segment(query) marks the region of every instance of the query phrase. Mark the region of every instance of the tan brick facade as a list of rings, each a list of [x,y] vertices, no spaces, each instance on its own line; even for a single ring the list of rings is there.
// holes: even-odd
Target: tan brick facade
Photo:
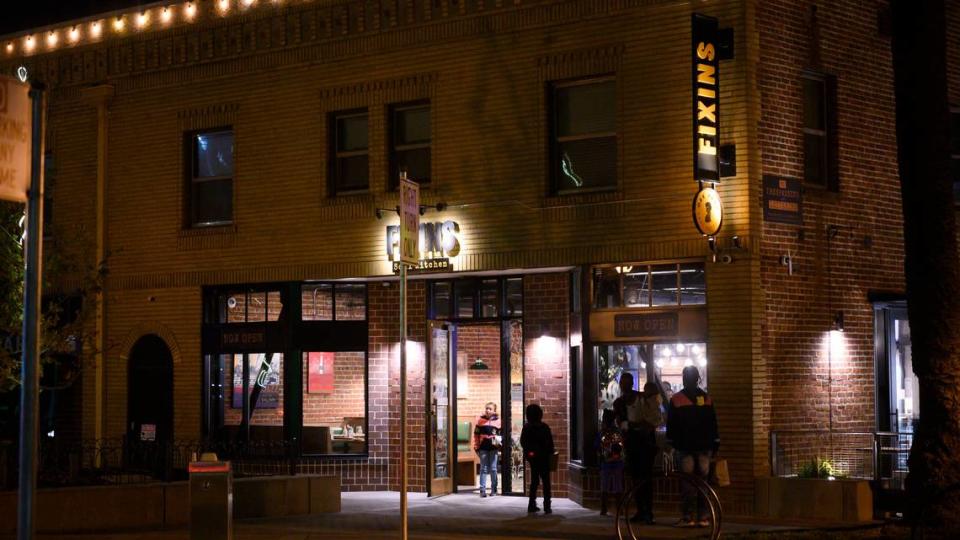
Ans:
[[[710,392],[717,403],[723,452],[730,461],[733,485],[720,491],[728,513],[753,511],[753,479],[769,474],[768,431],[787,427],[824,428],[823,341],[835,311],[844,310],[848,358],[833,374],[834,428],[873,430],[873,337],[870,291],[903,292],[902,235],[896,164],[889,40],[878,35],[871,4],[820,1],[820,61],[810,65],[809,2],[737,0],[689,3],[666,0],[491,0],[258,4],[256,9],[215,18],[202,3],[198,21],[21,57],[0,57],[3,72],[21,63],[50,86],[48,148],[58,163],[52,240],[46,247],[90,255],[90,249],[57,242],[70,231],[96,231],[97,113],[79,91],[91,85],[112,85],[107,130],[105,246],[110,274],[106,284],[105,387],[83,377],[83,434],[94,436],[96,393],[103,395],[104,435],[125,434],[127,356],[137,337],[154,332],[168,342],[174,357],[175,437],[201,438],[201,363],[202,286],[380,277],[391,274],[384,247],[384,227],[397,218],[376,219],[375,210],[395,207],[397,194],[387,188],[389,106],[427,98],[432,112],[432,183],[421,194],[424,204],[446,203],[447,209],[425,215],[459,222],[463,252],[453,260],[455,272],[499,271],[524,276],[525,402],[543,405],[564,465],[569,459],[569,348],[573,339],[568,269],[604,263],[688,261],[706,263]],[[706,242],[691,224],[691,102],[690,15],[697,10],[734,30],[735,58],[721,61],[721,142],[736,145],[737,175],[721,181],[725,222],[717,244],[731,264],[712,263]],[[549,83],[597,75],[614,75],[617,91],[618,184],[612,191],[558,196],[548,190]],[[304,463],[303,471],[341,473],[345,490],[398,488],[399,392],[397,283],[375,281],[368,284],[368,460]],[[800,74],[807,67],[838,75],[840,193],[805,190],[802,228],[763,221],[762,175],[803,176]],[[184,132],[232,125],[235,135],[234,224],[210,229],[184,229]],[[358,108],[369,111],[369,192],[337,197],[328,195],[329,113]],[[408,400],[410,488],[421,491],[425,485],[423,355],[427,332],[426,283],[418,279],[409,294],[409,337],[420,349],[412,356]],[[557,495],[591,502],[597,490],[588,464],[562,467],[555,480]],[[778,261],[788,249],[795,259],[792,277]],[[585,387],[584,403],[591,407],[597,388]],[[861,51],[871,51],[870,69],[865,69]],[[478,414],[474,403],[460,415]],[[839,232],[827,242],[829,225]]]

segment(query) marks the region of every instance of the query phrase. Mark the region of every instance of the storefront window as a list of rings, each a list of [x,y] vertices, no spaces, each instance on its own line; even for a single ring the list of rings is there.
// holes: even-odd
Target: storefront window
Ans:
[[[594,303],[594,308],[612,308],[621,306],[621,287],[620,274],[612,267],[599,267],[594,269],[593,279]],[[634,294],[633,301],[637,302],[637,294]]]
[[[237,290],[220,294],[217,299],[217,323],[247,323],[251,322],[278,321],[283,307],[280,291],[249,291]]]
[[[685,366],[696,366],[700,373],[700,380],[699,387],[707,389],[707,357],[706,344],[699,342],[683,342],[667,344],[653,344],[654,372],[655,378],[660,381],[662,389],[668,398],[683,388],[682,372]]]
[[[627,372],[634,376],[634,389],[641,391],[648,380],[660,383],[662,393],[667,400],[676,392],[682,389],[682,370],[687,366],[696,366],[700,373],[700,388],[707,389],[707,352],[705,342],[679,342],[675,343],[650,343],[619,345],[597,345],[594,350],[598,365],[599,401],[598,419],[604,409],[612,409],[614,400],[621,395],[619,384],[620,377]]]
[[[360,283],[318,283],[301,286],[301,318],[305,321],[359,321],[366,320],[366,284]]]
[[[481,281],[480,298],[481,317],[498,317],[498,306],[499,288],[497,279],[486,279]]]
[[[279,442],[284,440],[283,431],[283,353],[252,353],[248,354],[218,355],[222,365],[224,383],[222,392],[223,422],[225,434],[228,440],[246,440],[262,442]]]
[[[332,352],[313,351],[303,353],[303,419],[302,450],[303,454],[363,454],[367,452],[366,392],[367,383],[366,355],[363,351],[349,352]]]
[[[429,300],[429,318],[433,320],[514,317],[521,316],[523,311],[523,279],[518,278],[466,278],[448,281],[437,281],[430,283],[428,288]]]
[[[645,355],[646,345],[598,345],[594,350],[598,367],[599,397],[599,408],[598,421],[604,409],[612,409],[614,400],[621,395],[619,384],[620,377],[625,373],[631,373],[634,378],[634,389],[641,391],[647,380],[647,364]]]
[[[262,322],[266,320],[266,292],[252,292],[248,294],[247,318],[247,322]]]
[[[701,263],[661,264],[659,265],[627,264],[594,267],[592,271],[593,305],[594,309],[617,308],[640,308],[706,304],[706,289],[704,265]]]
[[[688,264],[680,264],[680,301],[681,305],[701,305],[706,303],[706,281],[704,268],[702,264]]]
[[[505,297],[504,316],[520,316],[523,312],[523,282],[522,278],[510,278],[505,280]]]
[[[436,282],[431,285],[431,300],[433,319],[442,320],[449,319],[451,314],[450,305],[452,293],[452,286],[450,282]]]
[[[678,288],[678,269],[676,264],[671,265],[663,265],[653,266],[651,270],[652,306],[666,306],[677,305],[679,301],[677,296]]]
[[[624,301],[626,307],[646,307],[650,306],[650,275],[646,266],[641,266],[635,269],[628,267],[623,268]],[[619,307],[617,306],[607,306],[610,307]]]
[[[339,283],[334,286],[335,294],[335,320],[347,321],[348,320],[366,320],[366,284],[347,284]]]
[[[456,300],[457,310],[457,317],[462,319],[465,318],[472,318],[474,315],[474,283],[470,280],[460,280],[455,283]]]
[[[301,308],[302,320],[325,321],[333,320],[333,285],[328,283],[326,284],[315,284],[303,285],[301,288]]]

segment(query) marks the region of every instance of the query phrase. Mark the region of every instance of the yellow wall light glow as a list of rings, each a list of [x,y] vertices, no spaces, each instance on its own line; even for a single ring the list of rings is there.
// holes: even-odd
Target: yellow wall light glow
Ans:
[[[56,31],[50,31],[47,36],[47,46],[50,48],[55,48],[58,42],[59,37]]]
[[[80,35],[79,33],[79,29],[77,26],[73,26],[68,34],[68,40],[72,43],[76,43],[79,39]]]
[[[249,7],[253,5],[256,1],[257,0],[241,0],[243,6],[245,7]]]
[[[218,0],[217,3],[217,7],[219,11],[223,14],[229,11],[230,5],[230,0]]]
[[[90,24],[90,36],[95,39],[99,38],[102,31],[102,27],[101,22],[97,21]]]
[[[168,7],[164,7],[161,12],[160,19],[163,24],[168,24],[172,19],[172,10]]]
[[[7,54],[12,54],[14,51],[14,46],[13,42],[8,42],[5,47]]]
[[[187,21],[192,21],[196,14],[196,6],[192,2],[185,4],[184,11],[184,16]]]
[[[136,23],[138,28],[142,28],[146,27],[149,23],[150,17],[149,12],[145,11],[140,13],[137,17]]]
[[[124,30],[125,26],[125,22],[122,16],[118,16],[113,22],[113,27],[115,31],[120,32]]]
[[[36,44],[34,39],[33,36],[27,36],[24,41],[24,47],[25,51],[30,52],[34,50]]]

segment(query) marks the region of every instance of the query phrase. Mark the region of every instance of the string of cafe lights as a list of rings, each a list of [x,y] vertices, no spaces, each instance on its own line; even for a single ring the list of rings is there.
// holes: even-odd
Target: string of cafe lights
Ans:
[[[3,47],[6,57],[12,57],[19,53],[24,56],[48,52],[88,43],[97,43],[111,36],[124,36],[132,33],[171,28],[177,24],[193,24],[206,17],[224,17],[236,12],[245,12],[260,5],[281,5],[295,0],[192,0],[184,2],[162,3],[128,12],[121,12],[93,17],[70,25],[40,30],[24,35],[6,38]],[[298,0],[305,3],[312,0]]]

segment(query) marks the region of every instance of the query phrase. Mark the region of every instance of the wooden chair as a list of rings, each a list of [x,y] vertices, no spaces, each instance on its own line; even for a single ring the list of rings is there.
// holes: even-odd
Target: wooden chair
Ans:
[[[473,449],[473,426],[471,421],[457,421],[456,426],[457,460],[456,479],[459,486],[476,486],[476,468],[479,463],[478,457]]]

